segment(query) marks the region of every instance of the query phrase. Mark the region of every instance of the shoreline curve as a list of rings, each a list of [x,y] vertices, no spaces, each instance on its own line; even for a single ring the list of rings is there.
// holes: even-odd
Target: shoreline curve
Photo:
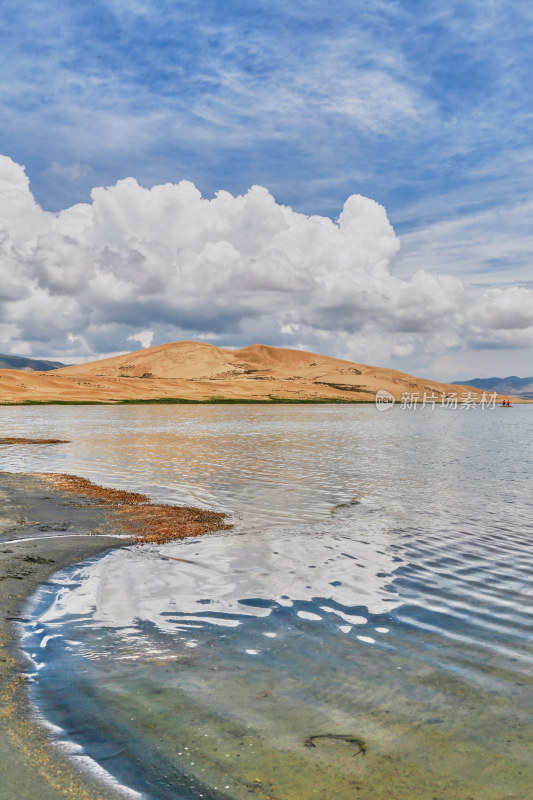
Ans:
[[[19,623],[23,620],[24,608],[29,596],[55,572],[112,549],[139,543],[159,543],[231,528],[222,513],[193,508],[151,503],[145,495],[102,487],[78,476],[47,473],[2,473],[0,477],[1,514],[0,519],[0,763],[2,767],[4,789],[16,800],[61,800],[112,800],[124,796],[120,789],[109,786],[74,765],[71,759],[58,748],[44,725],[40,724],[28,697],[27,680],[28,663],[20,645]]]

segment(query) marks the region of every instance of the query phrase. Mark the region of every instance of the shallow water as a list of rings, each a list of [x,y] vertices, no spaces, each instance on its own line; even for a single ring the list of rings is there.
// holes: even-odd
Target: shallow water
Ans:
[[[61,407],[1,409],[9,434],[55,436],[73,439],[69,446],[3,448],[2,469],[74,472],[102,483],[145,491],[155,499],[193,503],[230,512],[236,524],[235,531],[177,543],[115,551],[57,575],[33,600],[34,621],[26,627],[24,644],[36,664],[32,696],[43,715],[59,727],[58,738],[73,742],[126,785],[152,798],[274,798],[278,800],[456,798],[529,800],[533,784],[532,507],[533,411],[527,406],[503,410],[394,410],[380,414],[372,407],[141,406],[129,408]],[[366,754],[356,742],[324,737],[305,747],[306,738],[318,734],[346,734],[366,742]]]

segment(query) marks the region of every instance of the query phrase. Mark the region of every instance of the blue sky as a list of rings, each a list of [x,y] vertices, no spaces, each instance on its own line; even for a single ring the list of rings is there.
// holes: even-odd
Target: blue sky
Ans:
[[[531,164],[533,6],[526,2],[320,2],[205,2],[152,2],[116,0],[85,2],[3,2],[2,7],[2,152],[27,166],[35,195],[45,208],[57,209],[86,198],[91,187],[134,174],[143,185],[189,178],[207,195],[220,188],[239,193],[255,183],[267,186],[279,200],[308,213],[338,214],[345,197],[357,190],[384,204],[399,233],[441,214],[441,202],[450,215],[515,200],[527,193]]]
[[[383,204],[402,244],[395,268],[398,275],[409,276],[418,268],[458,276],[477,286],[533,285],[531,266],[531,215],[533,82],[533,4],[519,0],[472,0],[428,3],[415,0],[350,2],[197,0],[188,2],[129,0],[96,0],[88,4],[72,0],[4,0],[0,16],[0,152],[26,167],[34,196],[44,209],[56,211],[89,199],[92,186],[109,186],[130,175],[143,186],[189,179],[209,198],[220,188],[239,195],[256,183],[269,189],[278,202],[305,213],[337,217],[347,197],[356,192]]]

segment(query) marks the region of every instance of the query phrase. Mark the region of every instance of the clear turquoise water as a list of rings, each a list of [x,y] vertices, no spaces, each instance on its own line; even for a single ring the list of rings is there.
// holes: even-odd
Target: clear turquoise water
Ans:
[[[1,410],[10,434],[70,437],[72,444],[52,448],[8,448],[1,453],[2,469],[74,472],[104,484],[143,490],[156,499],[225,509],[236,523],[234,531],[183,542],[115,551],[60,574],[32,600],[33,622],[26,627],[24,645],[34,660],[32,696],[42,715],[57,726],[56,736],[144,798],[309,798],[530,800],[533,783],[532,507],[533,411],[528,406],[504,410],[394,410],[380,414],[372,407],[277,406],[141,407],[126,408],[82,407],[10,408]],[[308,736],[332,733],[364,739],[368,751],[341,739],[315,739],[316,747],[305,747]]]

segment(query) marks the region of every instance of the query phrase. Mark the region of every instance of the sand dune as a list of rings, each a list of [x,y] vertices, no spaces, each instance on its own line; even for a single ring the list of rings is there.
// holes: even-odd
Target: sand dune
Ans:
[[[298,400],[374,400],[376,392],[381,389],[389,392],[399,401],[403,392],[440,395],[456,392],[460,399],[463,392],[473,391],[481,398],[480,390],[418,378],[394,370],[370,366],[312,353],[257,344],[238,350],[231,350],[200,342],[185,341],[160,345],[115,357],[45,372],[22,373],[16,370],[0,370],[0,402],[49,401],[113,402],[128,399],[180,398],[194,400],[217,398],[252,400],[289,399]]]

